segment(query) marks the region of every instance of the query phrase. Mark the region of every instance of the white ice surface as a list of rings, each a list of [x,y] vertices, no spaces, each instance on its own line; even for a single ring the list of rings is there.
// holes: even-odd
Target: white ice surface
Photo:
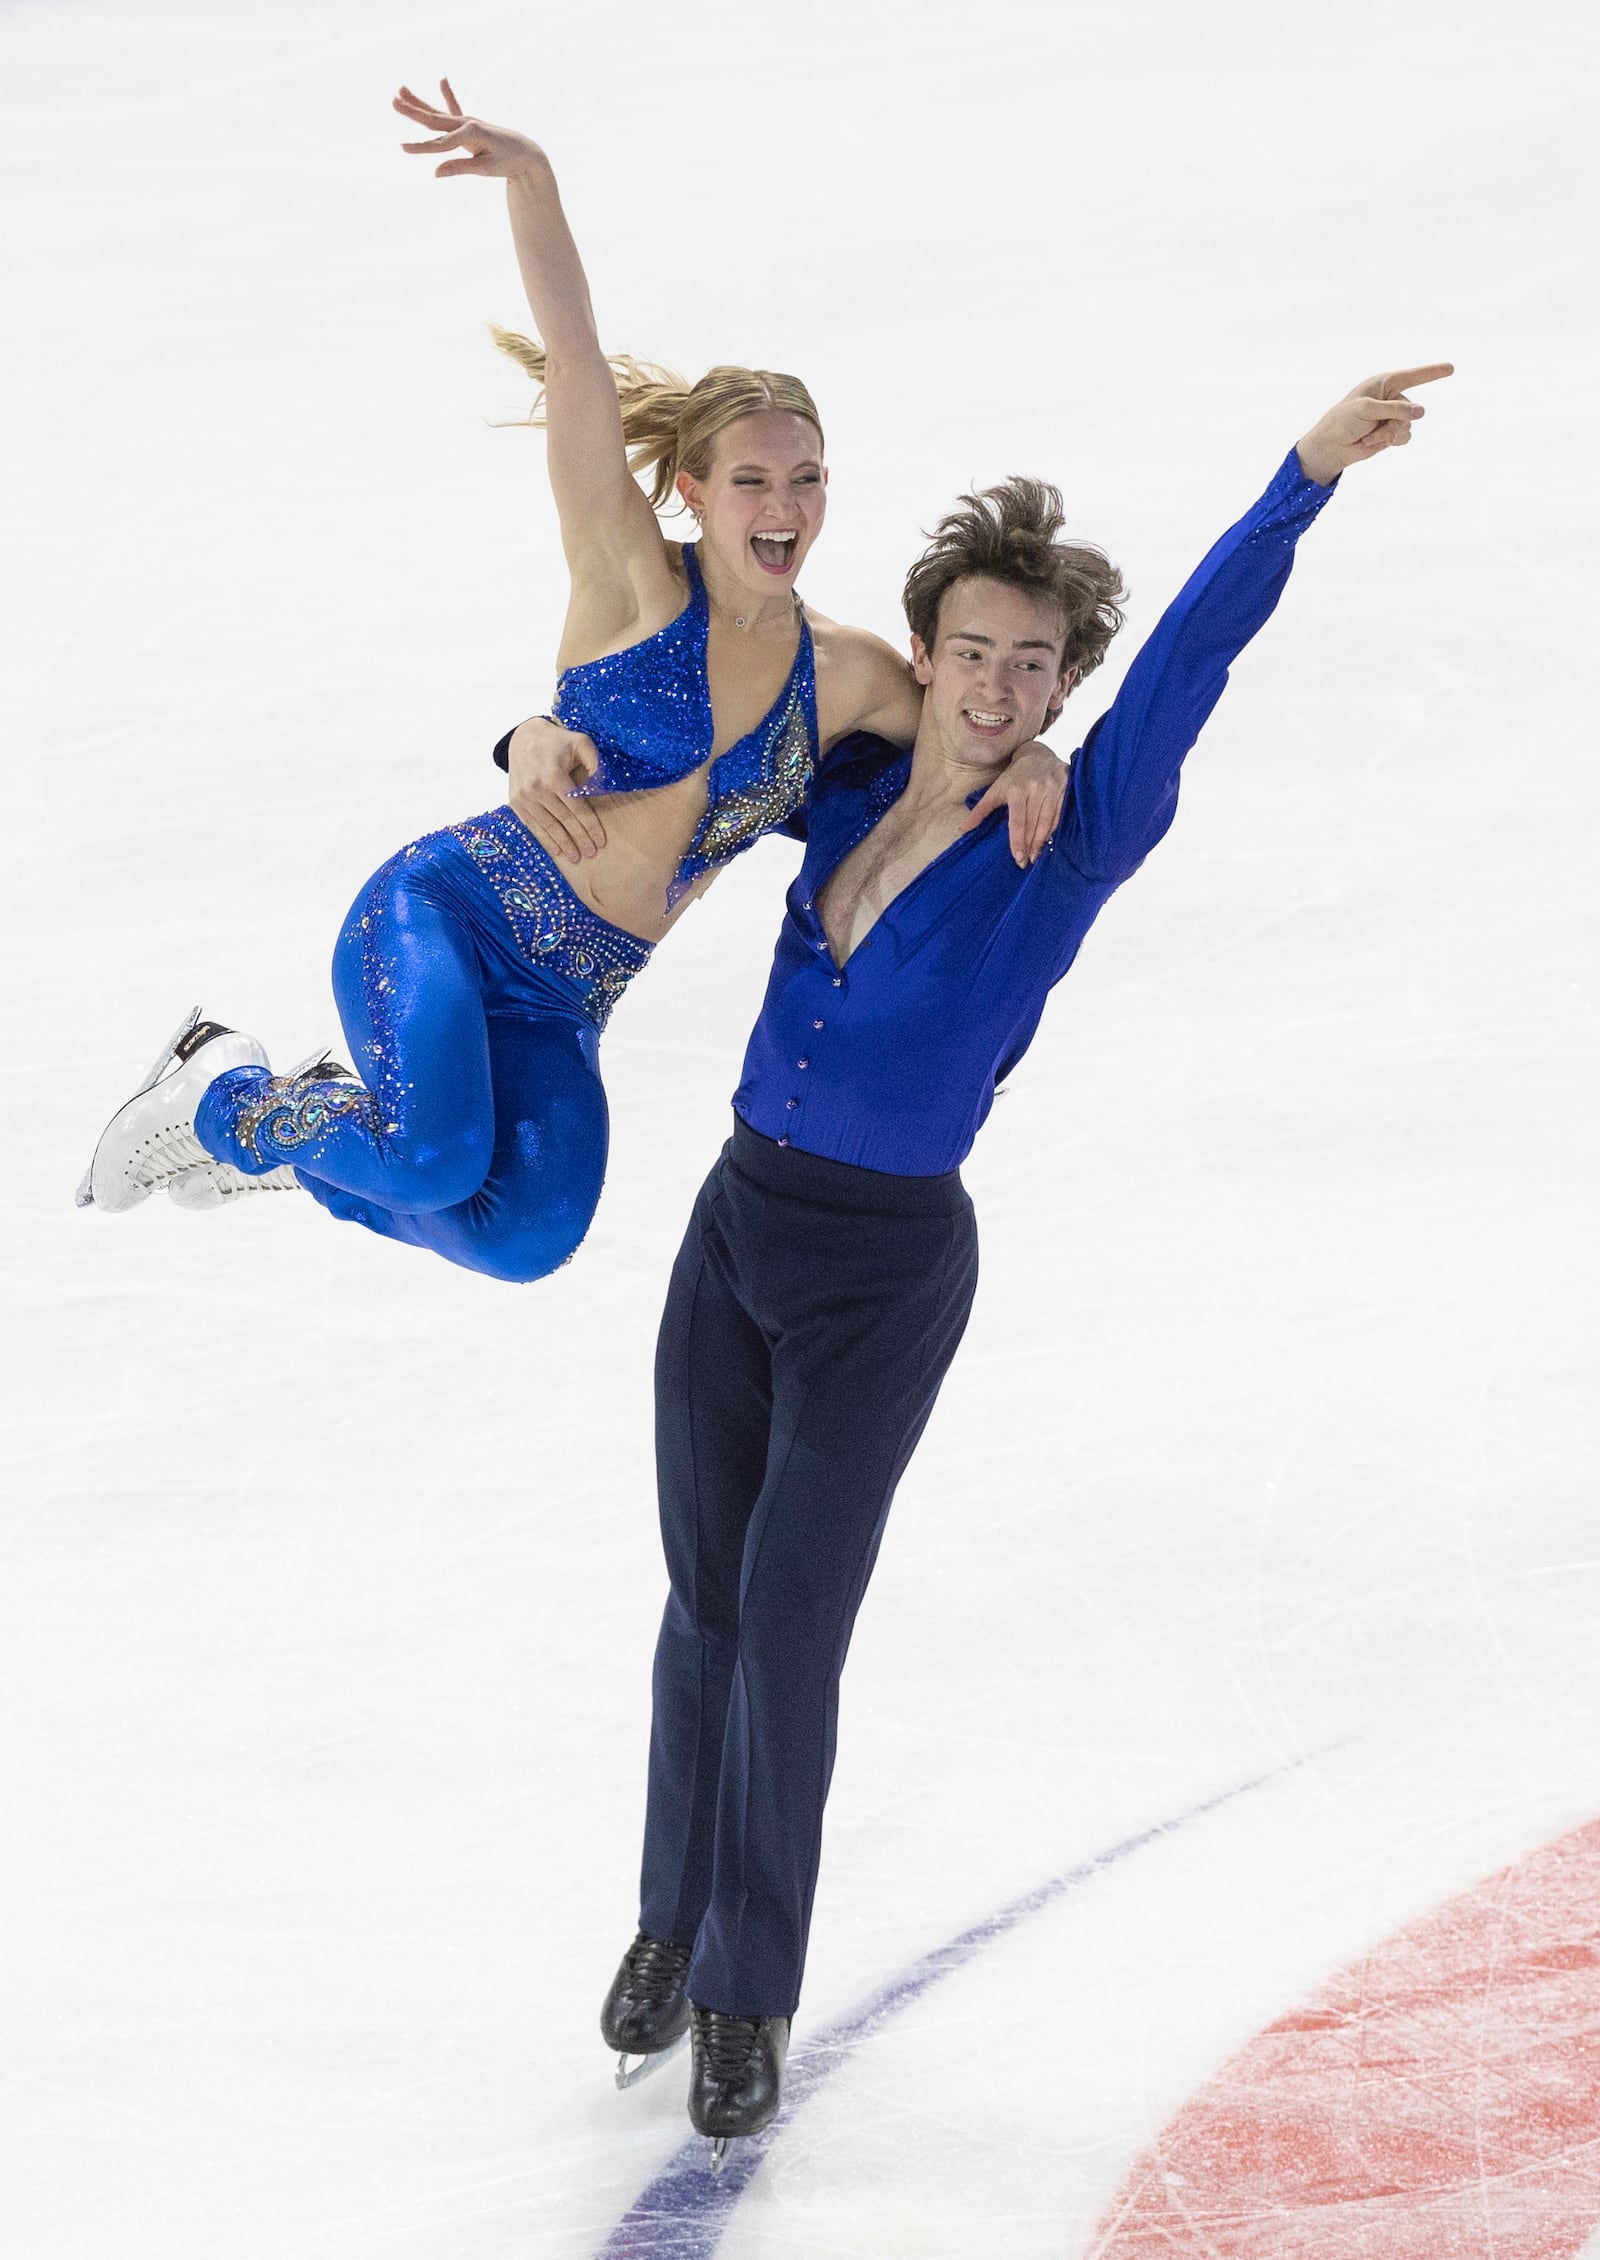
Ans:
[[[1595,1533],[1595,332],[1584,283],[1595,218],[1585,9],[1152,5],[514,7],[506,0],[5,6],[5,571],[7,1472],[0,1616],[0,2244],[28,2260],[579,2260],[683,2139],[676,2077],[616,2096],[593,2018],[633,1916],[650,1643],[661,1590],[649,1468],[649,1355],[667,1264],[724,1122],[794,851],[746,857],[627,998],[605,1043],[615,1133],[607,1200],[577,1263],[538,1288],[502,1289],[279,1199],[222,1219],[75,1214],[70,1194],[103,1118],[193,999],[295,1058],[335,1032],[324,967],[343,907],[395,844],[497,798],[488,743],[546,697],[563,589],[537,436],[490,427],[526,400],[481,329],[521,308],[497,190],[402,160],[388,92],[448,67],[466,100],[542,134],[558,164],[608,341],[688,368],[739,357],[804,371],[827,417],[834,490],[808,596],[897,636],[896,588],[923,526],[971,479],[1037,469],[1127,568],[1136,602],[1117,658],[1067,712],[1080,736],[1168,595],[1327,402],[1373,368],[1454,357],[1413,448],[1347,479],[1192,760],[1175,833],[1099,926],[970,1162],[986,1268],[973,1328],[898,1504],[851,1662],[801,2035],[1009,1896],[1238,1781],[1294,1769],[1098,1877],[920,2000],[801,2113],[738,2209],[727,2260],[1076,2256],[1139,2146],[1232,2048],[1369,1941],[1600,1807],[1600,1541]]]

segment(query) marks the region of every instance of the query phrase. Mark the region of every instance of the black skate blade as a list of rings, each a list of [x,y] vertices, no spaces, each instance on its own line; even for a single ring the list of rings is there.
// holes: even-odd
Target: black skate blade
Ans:
[[[635,2057],[626,2052],[619,2052],[615,2074],[615,2085],[619,2091],[625,2091],[639,2084],[681,2052],[687,2042],[688,2036],[687,2031],[666,2048]]]

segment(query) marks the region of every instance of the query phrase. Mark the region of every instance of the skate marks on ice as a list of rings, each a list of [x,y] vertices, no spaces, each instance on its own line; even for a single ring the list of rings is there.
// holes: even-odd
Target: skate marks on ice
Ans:
[[[1246,1780],[1129,1837],[1016,1898],[900,1971],[853,2009],[796,2048],[787,2061],[783,2109],[764,2133],[732,2143],[720,2173],[710,2171],[710,2144],[699,2136],[684,2145],[637,2199],[597,2253],[597,2260],[710,2260],[727,2229],[736,2203],[788,2121],[852,2054],[907,2007],[994,1942],[1118,1862],[1235,1801],[1314,1762],[1309,1756]]]
[[[1181,2110],[1133,2171],[1089,2250],[1098,2260],[1440,2260],[1575,2260],[1600,2221],[1600,1818],[1544,1846],[1441,1905],[1338,1974],[1311,1999],[1260,2032]]]

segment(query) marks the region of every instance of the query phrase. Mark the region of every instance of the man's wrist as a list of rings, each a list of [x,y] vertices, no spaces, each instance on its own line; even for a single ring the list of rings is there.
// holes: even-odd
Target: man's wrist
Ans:
[[[1329,488],[1336,484],[1341,472],[1341,466],[1337,463],[1327,463],[1314,447],[1308,456],[1307,443],[1303,440],[1296,445],[1295,453],[1302,475],[1310,482],[1321,487]]]

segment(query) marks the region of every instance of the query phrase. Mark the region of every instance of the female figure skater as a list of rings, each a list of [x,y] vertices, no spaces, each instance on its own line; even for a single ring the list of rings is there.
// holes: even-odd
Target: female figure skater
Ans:
[[[601,349],[583,271],[545,153],[525,137],[466,117],[445,81],[442,110],[402,88],[393,106],[433,137],[403,145],[414,153],[464,152],[436,170],[504,178],[518,263],[541,344],[501,339],[542,385],[550,475],[571,577],[555,716],[599,749],[591,787],[606,796],[603,826],[574,811],[568,829],[584,846],[564,873],[511,808],[500,807],[402,847],[362,889],[337,943],[333,977],[340,1018],[358,1073],[321,1056],[276,1076],[257,1041],[192,1014],[101,1138],[78,1200],[115,1213],[165,1187],[183,1207],[220,1207],[250,1189],[302,1184],[333,1214],[503,1280],[532,1281],[564,1263],[585,1235],[602,1187],[608,1123],[596,1049],[609,1012],[656,944],[736,853],[796,816],[822,753],[861,728],[910,743],[922,701],[908,665],[877,637],[806,614],[794,582],[823,521],[826,483],[821,422],[806,386],[789,375],[719,366],[693,386]],[[1055,825],[1067,772],[1038,746],[972,810],[974,825],[1006,801],[1018,860],[1031,860]],[[677,493],[698,523],[701,539],[681,546],[666,541],[655,513]]]

